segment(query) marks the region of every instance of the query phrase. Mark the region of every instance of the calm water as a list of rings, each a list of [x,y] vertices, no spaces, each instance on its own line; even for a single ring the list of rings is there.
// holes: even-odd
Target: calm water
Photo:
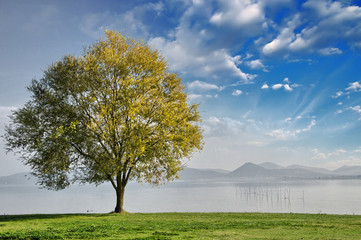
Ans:
[[[361,215],[361,180],[318,180],[313,181],[233,182],[174,182],[161,187],[152,187],[135,183],[129,183],[126,190],[125,209],[131,212],[286,212],[311,213],[356,214]],[[99,213],[112,211],[115,205],[115,193],[110,185],[102,185],[98,187],[90,186],[74,186],[68,189],[56,192],[40,189],[36,186],[0,185],[0,214],[60,213],[83,213],[90,212]]]

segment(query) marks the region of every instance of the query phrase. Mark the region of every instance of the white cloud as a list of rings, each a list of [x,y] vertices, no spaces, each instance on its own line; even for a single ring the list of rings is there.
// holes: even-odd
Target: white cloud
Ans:
[[[288,85],[290,84],[284,84],[283,87],[284,87],[286,91],[293,91],[293,89]]]
[[[359,114],[361,114],[361,109],[360,105],[356,105],[358,106],[350,107],[349,109]]]
[[[242,61],[241,57],[232,53],[239,51],[239,47],[250,37],[256,37],[263,33],[266,20],[264,11],[267,5],[262,1],[244,0],[240,1],[236,0],[218,0],[216,1],[206,1],[188,2],[187,8],[181,18],[171,37],[167,38],[163,37],[154,37],[148,41],[150,45],[160,50],[167,59],[170,65],[172,70],[180,73],[202,78],[220,80],[243,83],[252,83],[256,75],[245,72],[240,65]],[[266,70],[261,60],[254,60],[249,63],[251,68],[260,68]]]
[[[358,82],[352,82],[354,83],[349,83],[350,87],[349,87],[344,90],[357,92],[361,91],[361,84]]]
[[[241,131],[242,131],[244,127],[244,123],[240,121],[233,119],[225,117],[221,118],[213,116],[214,117],[210,117],[204,121],[202,125],[205,131],[205,135],[208,137],[218,137],[225,136],[236,135]]]
[[[266,84],[268,83],[264,83],[261,88],[262,89],[268,89],[270,87]]]
[[[340,91],[336,92],[337,93],[333,96],[331,97],[336,98],[343,96],[344,94],[344,92]]]
[[[293,89],[288,85],[290,84],[274,84],[272,87],[273,90],[278,90],[282,88],[282,87],[287,91],[293,91]]]
[[[361,147],[359,147],[359,148],[353,151],[353,153],[361,153]]]
[[[243,92],[242,91],[237,89],[238,90],[234,90],[232,93],[233,96],[240,96]]]
[[[348,152],[343,149],[338,149],[332,152],[326,153],[320,151],[316,148],[311,150],[314,156],[311,158],[316,160],[323,159],[327,159],[332,157],[339,156],[339,155],[347,153]]]
[[[283,79],[283,82],[288,83],[290,83],[289,78],[287,78],[287,77]]]
[[[273,90],[277,90],[283,87],[283,84],[274,84],[272,87]]]
[[[173,71],[179,71],[187,74],[191,74],[195,76],[215,78],[217,79],[222,75],[226,75],[232,78],[236,78],[243,83],[250,83],[257,75],[245,73],[237,66],[239,60],[238,56],[233,57],[224,50],[218,50],[206,52],[200,50],[196,51],[187,48],[183,41],[176,40],[172,41],[169,41],[161,37],[150,39],[149,44],[162,52],[168,60]]]
[[[269,131],[265,133],[268,136],[270,136],[275,138],[279,140],[288,140],[295,137],[300,134],[306,132],[310,131],[312,128],[312,127],[316,125],[316,120],[311,120],[310,124],[306,127],[302,129],[291,130],[281,129],[277,129]]]
[[[220,87],[216,86],[218,85],[208,83],[201,81],[197,80],[193,82],[192,82],[187,85],[189,89],[194,90],[204,91],[213,90],[218,90],[220,91],[224,88]]]
[[[226,0],[224,1],[219,1],[220,6],[221,10],[215,13],[211,16],[209,21],[214,24],[218,26],[229,26],[229,25],[233,26],[238,27],[246,25],[251,25],[263,22],[264,18],[264,14],[262,5],[260,2],[247,0],[239,1],[232,1]]]
[[[361,84],[357,81],[355,82],[349,83],[350,86],[347,88],[345,88],[345,92],[341,91],[336,92],[336,94],[331,97],[334,98],[338,98],[344,95],[348,95],[352,92],[361,92]]]
[[[360,30],[361,26],[361,7],[357,6],[352,6],[346,3],[342,3],[339,1],[317,0],[308,0],[303,4],[300,12],[283,26],[279,27],[278,34],[273,40],[264,45],[262,50],[265,55],[282,55],[287,57],[291,53],[317,53],[321,55],[329,55],[342,54],[342,50],[334,46],[341,41],[345,41],[350,47],[361,50],[360,38],[361,38]]]
[[[310,131],[312,128],[312,127],[316,125],[316,120],[312,119],[314,120],[311,120],[310,124],[305,128],[296,130],[295,132],[298,133]]]
[[[319,53],[322,55],[328,56],[331,55],[338,55],[343,53],[342,50],[338,49],[339,48],[335,48],[329,47],[331,48],[324,48],[319,50]]]
[[[289,46],[295,38],[295,36],[294,29],[301,23],[300,20],[300,15],[296,14],[293,19],[287,22],[287,26],[280,30],[280,31],[279,35],[273,40],[265,45],[262,50],[265,55],[271,55],[279,53],[287,52],[287,50]]]
[[[265,69],[265,67],[261,60],[259,59],[255,60],[253,60],[246,63],[251,69]]]

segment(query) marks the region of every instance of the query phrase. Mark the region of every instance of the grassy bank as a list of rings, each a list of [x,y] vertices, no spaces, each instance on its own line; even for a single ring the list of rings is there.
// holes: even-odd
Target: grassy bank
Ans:
[[[56,214],[52,215],[26,215],[0,216],[0,239],[361,239],[361,216],[320,215],[304,214],[276,214],[254,213],[156,213],[154,214],[137,214],[119,215],[115,214],[63,215]]]

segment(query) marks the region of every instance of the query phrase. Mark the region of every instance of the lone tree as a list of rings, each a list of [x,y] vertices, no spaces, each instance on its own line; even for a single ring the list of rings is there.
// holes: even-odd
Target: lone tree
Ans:
[[[6,127],[4,136],[8,151],[21,152],[23,162],[31,167],[33,173],[38,179],[39,184],[49,189],[60,190],[75,182],[100,184],[108,180],[116,191],[116,206],[114,212],[119,213],[123,211],[124,195],[126,184],[132,179],[157,185],[175,179],[183,168],[183,159],[191,157],[192,153],[202,148],[202,132],[199,125],[200,119],[197,105],[187,104],[187,97],[180,79],[173,73],[169,72],[167,63],[158,51],[152,49],[143,42],[124,37],[115,31],[106,31],[106,37],[85,49],[82,57],[68,56],[48,67],[40,80],[33,80],[28,88],[32,95],[30,100],[21,108],[13,112],[10,118],[10,124]]]

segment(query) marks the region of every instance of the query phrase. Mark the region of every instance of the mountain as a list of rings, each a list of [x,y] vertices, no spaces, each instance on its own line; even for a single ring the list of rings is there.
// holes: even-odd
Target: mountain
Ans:
[[[317,173],[330,174],[332,174],[332,171],[331,170],[323,169],[324,168],[311,167],[299,165],[292,165],[285,168],[288,169],[302,169],[310,171]]]
[[[200,179],[198,180],[205,179],[211,179],[224,177],[229,172],[225,170],[215,169],[199,169],[189,168],[185,168],[180,174],[180,180],[193,180]]]
[[[343,175],[347,176],[352,175],[357,175],[355,176],[361,175],[361,166],[344,166],[342,167],[337,169],[332,172],[338,175]]]
[[[285,168],[281,166],[271,162],[265,162],[258,165],[267,169],[280,169]]]
[[[261,166],[249,162],[245,163],[245,164],[233,171],[226,175],[229,177],[269,177],[273,175],[273,171],[271,169],[267,169]]]
[[[214,180],[221,181],[235,180],[241,178],[271,178],[294,179],[340,179],[361,178],[361,166],[344,166],[333,171],[321,168],[303,166],[301,165],[293,165],[285,167],[269,162],[258,164],[248,162],[231,172],[226,170],[218,169],[205,169],[185,168],[180,174],[180,180],[190,181],[199,180],[206,180],[210,181]],[[29,173],[23,172],[25,173],[19,173],[8,176],[4,176],[0,177],[0,184],[15,184],[20,185],[29,184],[36,185],[36,178]]]
[[[36,178],[29,173],[27,172],[21,172],[23,173],[19,173],[7,176],[1,176],[0,179],[0,184],[5,184],[9,185],[12,184],[21,185],[28,184],[35,185],[36,183]]]
[[[265,163],[258,165],[248,162],[243,165],[230,173],[226,176],[233,178],[248,178],[252,177],[261,178],[270,178],[268,177],[277,178],[321,178],[319,177],[325,178],[331,175],[327,173],[327,170],[323,169],[311,168],[300,166],[292,166],[285,168],[275,164],[271,163]]]

